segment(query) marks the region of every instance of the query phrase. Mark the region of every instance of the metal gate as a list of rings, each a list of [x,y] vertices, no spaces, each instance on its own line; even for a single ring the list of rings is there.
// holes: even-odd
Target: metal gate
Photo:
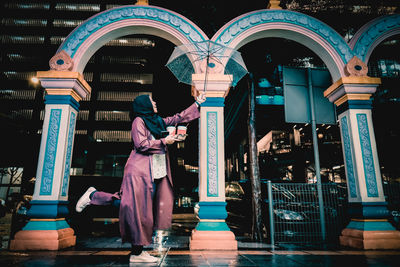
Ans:
[[[269,207],[268,218],[269,216],[269,230],[271,243],[322,243],[324,239],[321,234],[321,224],[318,201],[317,184],[285,183],[272,183],[268,182],[267,185],[268,198],[265,200]],[[346,185],[333,183],[331,184],[322,184],[322,191],[324,207],[326,235],[325,239],[328,243],[333,244],[338,242],[341,230],[346,226],[349,220],[347,213],[347,192]]]

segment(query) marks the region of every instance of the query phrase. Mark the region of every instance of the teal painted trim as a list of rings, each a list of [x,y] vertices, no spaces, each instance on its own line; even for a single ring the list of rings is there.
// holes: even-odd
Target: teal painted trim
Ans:
[[[397,230],[387,221],[350,221],[349,225],[346,228],[359,230],[364,231],[390,231]]]
[[[228,46],[236,37],[241,35],[244,32],[252,28],[263,24],[274,23],[285,23],[295,25],[301,28],[304,28],[318,35],[323,40],[330,44],[330,45],[338,54],[345,65],[354,55],[354,54],[343,37],[328,25],[317,19],[307,15],[298,12],[286,10],[260,10],[245,14],[244,16],[237,20],[227,27],[217,36],[212,38],[216,42]],[[326,49],[327,49],[326,45],[320,44]]]
[[[344,153],[346,165],[346,170],[347,182],[349,190],[350,196],[352,198],[356,198],[357,196],[357,189],[354,171],[352,152],[352,148],[351,141],[349,133],[349,129],[347,120],[347,116],[343,116],[341,119],[341,127],[343,142]]]
[[[195,229],[199,231],[230,231],[230,229],[225,222],[199,222],[196,227]]]
[[[65,220],[51,221],[34,221],[30,220],[22,229],[23,230],[58,230],[62,229],[71,228]]]
[[[203,107],[207,106],[208,107],[222,107],[226,106],[224,104],[225,98],[221,97],[208,97],[205,102],[204,102],[200,105]]]
[[[30,203],[31,207],[28,211],[28,216],[31,218],[38,218],[42,219],[59,218],[66,217],[69,213],[68,207],[69,201],[50,201],[32,200]]]
[[[61,121],[62,109],[51,109],[50,113],[49,124],[46,143],[45,153],[43,161],[43,166],[41,178],[41,182],[40,191],[39,195],[51,195],[52,191],[53,180],[55,164],[57,152],[57,147],[60,125]]]
[[[66,196],[67,194],[67,189],[70,176],[70,166],[71,162],[72,150],[74,136],[75,128],[76,115],[73,111],[70,114],[70,120],[68,132],[67,150],[65,160],[64,173],[63,177],[62,184],[61,196]]]
[[[200,219],[221,219],[225,220],[226,219],[228,215],[226,209],[226,202],[207,202],[203,201],[205,202],[199,202],[199,210],[198,215]]]
[[[393,30],[397,28],[398,30],[400,27],[400,15],[398,14],[383,16],[374,20],[369,23],[368,27],[361,35],[357,40],[354,46],[353,50],[356,56],[360,59],[367,64],[366,59],[367,55],[370,53],[370,49],[373,44],[383,36],[391,32],[394,34]],[[385,36],[387,37],[383,39],[385,39],[389,36]]]
[[[364,219],[385,219],[389,218],[389,211],[387,208],[387,202],[350,202],[348,208],[348,214],[349,214],[351,218]]]
[[[350,109],[372,109],[372,100],[349,100],[347,101],[336,108],[338,114],[340,114]]]
[[[207,112],[206,116],[207,120],[207,197],[218,197],[218,137],[218,114],[215,110],[210,112]]]
[[[45,98],[45,105],[50,104],[65,105],[65,104],[69,105],[75,109],[77,111],[79,111],[79,104],[72,96],[66,95],[46,95]]]
[[[367,118],[367,114],[363,113],[358,113],[360,114],[356,114],[359,134],[360,143],[362,155],[364,170],[367,193],[367,197],[379,197],[379,195],[376,177],[375,170],[373,155],[369,130]]]
[[[194,26],[192,22],[181,16],[166,9],[150,6],[143,6],[127,5],[125,6],[113,8],[102,12],[88,19],[75,29],[66,39],[60,47],[57,52],[64,50],[73,58],[76,52],[83,43],[94,33],[112,23],[124,20],[133,19],[146,19],[160,22],[174,28],[177,31],[186,36],[188,40],[195,42],[203,41],[208,39],[205,34],[201,32]]]

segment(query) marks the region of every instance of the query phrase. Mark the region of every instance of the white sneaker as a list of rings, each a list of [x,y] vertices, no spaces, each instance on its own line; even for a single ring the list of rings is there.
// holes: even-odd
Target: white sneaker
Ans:
[[[142,251],[142,253],[138,255],[131,255],[129,261],[129,262],[133,263],[134,262],[158,262],[159,260],[159,258],[152,256],[147,252],[146,251]]]
[[[90,201],[91,201],[89,197],[92,192],[97,190],[93,187],[91,187],[87,189],[87,190],[81,197],[78,201],[76,205],[76,211],[78,212],[82,212],[83,209],[87,207],[90,203]]]

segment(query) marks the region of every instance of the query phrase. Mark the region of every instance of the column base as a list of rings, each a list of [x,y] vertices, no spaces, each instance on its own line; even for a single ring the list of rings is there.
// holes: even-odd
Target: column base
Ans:
[[[382,220],[377,220],[363,221],[351,221],[349,225],[342,232],[340,238],[339,236],[341,246],[344,246],[367,250],[386,249],[384,250],[395,249],[400,249],[400,231],[397,231],[388,221]]]
[[[10,246],[10,250],[58,250],[76,245],[76,236],[74,235],[74,231],[62,217],[58,219],[31,219],[24,228],[16,233],[13,240],[11,240]]]
[[[11,241],[10,246],[10,250],[58,250],[76,245],[76,237],[72,228],[64,228],[66,229],[52,230],[22,230],[16,233],[14,240]]]
[[[238,248],[237,241],[233,232],[229,231],[199,231],[194,229],[191,236],[190,241],[190,250],[237,250]]]

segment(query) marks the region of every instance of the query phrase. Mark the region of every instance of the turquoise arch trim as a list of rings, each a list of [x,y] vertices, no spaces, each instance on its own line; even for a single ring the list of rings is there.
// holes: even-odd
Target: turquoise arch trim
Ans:
[[[216,42],[227,46],[238,36],[242,33],[252,28],[263,24],[274,23],[288,23],[300,28],[304,28],[313,32],[329,43],[334,48],[345,64],[354,56],[353,52],[342,36],[329,26],[315,18],[309,16],[298,12],[285,10],[260,10],[245,14],[245,15],[228,23],[219,34],[211,39]]]
[[[353,49],[355,55],[359,58],[366,63],[367,57],[369,54],[372,45],[381,37],[387,34],[397,28],[400,32],[400,14],[395,14],[381,17],[372,21],[359,37],[357,39]]]
[[[360,113],[356,114],[357,120],[361,150],[365,176],[365,180],[367,192],[367,197],[379,197],[379,195],[376,177],[375,170],[373,155],[369,130],[367,118],[367,114]]]
[[[86,39],[90,37],[94,33],[104,27],[115,22],[130,19],[136,19],[157,21],[172,27],[187,37],[188,40],[194,42],[207,40],[208,38],[205,34],[200,31],[198,27],[194,25],[194,23],[172,11],[154,6],[143,6],[128,5],[124,6],[118,7],[104,11],[88,19],[75,29],[60,46],[57,52],[64,50],[73,58],[76,52]]]
[[[57,151],[58,136],[59,134],[61,120],[62,110],[60,109],[51,109],[50,112],[49,124],[46,143],[45,153],[43,161],[43,165],[40,190],[40,195],[51,195],[52,191],[54,171]]]

